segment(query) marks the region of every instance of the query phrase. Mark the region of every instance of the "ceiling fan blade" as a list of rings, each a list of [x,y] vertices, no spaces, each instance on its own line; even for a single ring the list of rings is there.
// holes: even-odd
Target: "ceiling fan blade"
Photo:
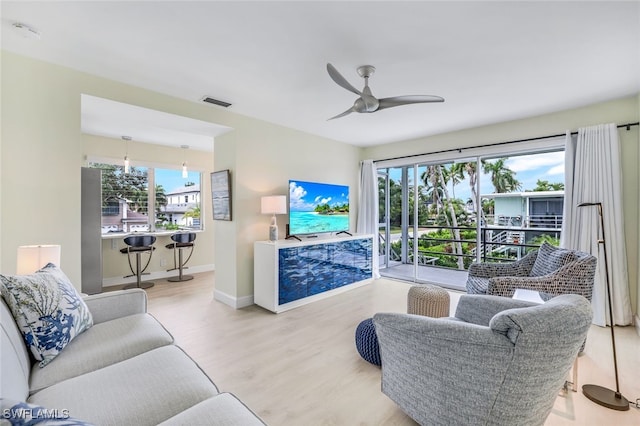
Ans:
[[[404,105],[418,103],[423,103],[444,102],[444,98],[438,96],[426,95],[411,95],[407,96],[403,96],[391,97],[379,99],[379,105],[378,110],[388,108]]]
[[[337,70],[334,66],[327,62],[327,70],[330,76],[336,84],[358,95],[362,95],[362,93],[350,84]]]
[[[342,117],[347,115],[355,111],[354,107],[352,107],[342,113],[328,119],[327,121]]]

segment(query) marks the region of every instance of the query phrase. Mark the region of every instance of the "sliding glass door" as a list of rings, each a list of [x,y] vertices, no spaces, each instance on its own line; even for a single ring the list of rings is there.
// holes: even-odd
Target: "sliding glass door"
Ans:
[[[406,167],[378,169],[379,195],[380,210],[379,217],[379,242],[381,255],[380,264],[381,270],[388,270],[393,267],[397,274],[403,278],[410,277],[409,269],[411,252],[409,244],[410,226],[410,195],[413,179],[413,167]]]
[[[416,163],[397,167],[382,167],[378,168],[380,204],[379,240],[380,244],[380,273],[384,276],[415,282],[433,282],[453,288],[464,289],[467,268],[474,261],[513,261],[538,246],[543,241],[557,242],[562,221],[563,181],[562,166],[565,154],[561,151],[519,155],[458,158],[454,160]]]

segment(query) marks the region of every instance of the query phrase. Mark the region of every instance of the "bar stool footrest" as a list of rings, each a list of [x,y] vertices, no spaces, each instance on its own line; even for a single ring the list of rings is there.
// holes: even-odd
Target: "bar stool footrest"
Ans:
[[[192,280],[194,277],[190,275],[182,275],[182,277],[171,277],[167,279],[167,281],[172,282],[179,282]]]

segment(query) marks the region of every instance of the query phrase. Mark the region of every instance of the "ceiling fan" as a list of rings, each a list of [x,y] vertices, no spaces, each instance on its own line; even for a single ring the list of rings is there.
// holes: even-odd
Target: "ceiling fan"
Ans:
[[[330,118],[329,120],[342,117],[353,112],[364,113],[372,113],[384,109],[408,104],[423,103],[444,102],[443,97],[428,95],[418,95],[400,96],[384,98],[379,99],[373,96],[368,84],[368,78],[375,73],[375,67],[370,65],[364,65],[357,68],[358,74],[365,79],[365,83],[364,88],[360,91],[350,84],[337,70],[332,64],[327,63],[327,70],[331,78],[340,86],[360,96],[354,103],[352,107],[342,113]]]

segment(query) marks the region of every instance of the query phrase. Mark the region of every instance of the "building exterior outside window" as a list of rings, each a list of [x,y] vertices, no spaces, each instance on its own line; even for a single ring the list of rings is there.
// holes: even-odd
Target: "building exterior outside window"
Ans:
[[[188,178],[182,178],[181,170],[139,167],[131,167],[130,172],[125,174],[122,165],[100,163],[90,163],[90,167],[102,169],[102,213],[101,230],[102,234],[114,233],[149,232],[167,230],[203,230],[203,223],[201,219],[201,186],[202,172],[189,171]]]

